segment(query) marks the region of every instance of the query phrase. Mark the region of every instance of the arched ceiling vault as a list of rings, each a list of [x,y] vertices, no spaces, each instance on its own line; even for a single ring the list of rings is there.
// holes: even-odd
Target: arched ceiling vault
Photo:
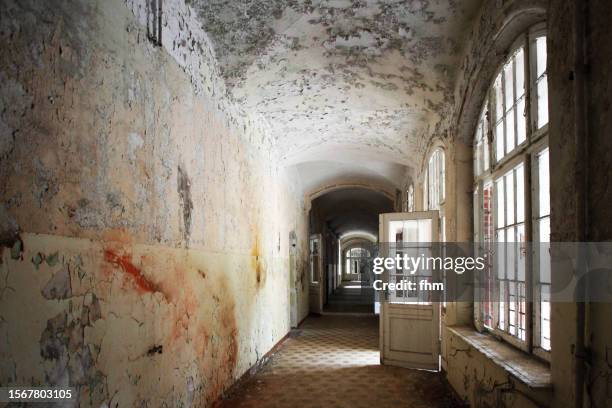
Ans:
[[[310,175],[314,166],[323,166],[328,178],[356,176],[380,177],[397,186],[398,175],[413,167],[427,142],[428,130],[443,117],[453,97],[454,81],[468,27],[482,0],[190,0],[212,42],[222,73],[232,97],[246,109],[266,121],[272,133],[283,164],[296,167],[306,185],[316,184],[318,180]]]
[[[312,203],[312,207],[327,225],[330,228],[339,236],[344,236],[350,233],[355,233],[363,235],[377,236],[378,232],[378,215],[381,213],[393,212],[393,202],[386,196],[382,193],[367,189],[361,188],[348,188],[333,191],[316,198]]]

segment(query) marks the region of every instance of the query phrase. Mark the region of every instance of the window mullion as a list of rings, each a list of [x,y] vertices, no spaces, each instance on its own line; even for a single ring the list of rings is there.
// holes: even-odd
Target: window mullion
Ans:
[[[531,353],[535,344],[540,344],[534,341],[535,337],[539,335],[539,330],[535,330],[534,322],[538,320],[538,316],[539,308],[534,308],[534,287],[536,279],[534,275],[533,250],[527,251],[527,257],[525,267],[526,294],[526,299],[531,300],[526,303],[526,333],[527,349]],[[532,142],[532,132],[534,128],[533,118],[532,97],[532,52],[532,42],[528,32],[524,38],[525,46],[524,59],[525,90],[526,112],[527,116],[526,121],[529,125],[526,130],[526,138],[529,144]],[[525,208],[524,220],[525,222],[525,241],[529,243],[533,246],[534,241],[533,205],[533,190],[532,186],[533,179],[532,175],[533,167],[530,153],[526,155],[525,159],[524,186]]]

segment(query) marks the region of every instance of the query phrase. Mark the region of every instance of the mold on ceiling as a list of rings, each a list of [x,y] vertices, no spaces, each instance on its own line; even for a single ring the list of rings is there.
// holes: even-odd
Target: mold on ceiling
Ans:
[[[266,121],[272,133],[282,162],[286,165],[297,165],[322,160],[321,155],[331,152],[347,161],[375,161],[405,166],[407,171],[418,162],[434,127],[443,118],[452,102],[455,76],[459,67],[466,30],[482,0],[190,0],[210,39],[230,95],[243,107]],[[396,184],[397,172],[396,168],[386,176],[391,184]],[[306,184],[312,183],[308,174],[302,174]],[[345,164],[343,176],[351,175]],[[334,163],[335,158],[323,160]]]

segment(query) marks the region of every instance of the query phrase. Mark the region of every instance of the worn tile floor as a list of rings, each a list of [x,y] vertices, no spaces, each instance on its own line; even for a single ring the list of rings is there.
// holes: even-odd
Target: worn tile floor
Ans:
[[[356,407],[376,408],[380,407],[443,408],[463,406],[455,398],[440,374],[380,365],[378,349],[378,319],[374,316],[355,317],[326,315],[319,317],[309,317],[299,329],[293,331],[291,336],[260,372],[237,389],[222,403],[222,407],[344,407],[349,408]]]

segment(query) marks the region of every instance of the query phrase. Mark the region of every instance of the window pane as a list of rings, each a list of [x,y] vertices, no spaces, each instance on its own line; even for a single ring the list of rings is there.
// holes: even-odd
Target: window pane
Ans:
[[[514,227],[508,227],[506,231],[506,274],[507,278],[512,280],[516,279],[515,271],[515,267],[517,259],[517,247],[515,235],[516,232]]]
[[[505,253],[506,252],[505,235],[506,231],[503,229],[496,231],[497,248],[495,248],[496,265],[497,271],[497,275],[499,279],[505,279],[506,276],[505,271],[505,258],[506,260]]]
[[[495,188],[496,186],[496,196],[497,226],[500,227],[506,226],[505,225],[504,202],[504,190],[503,179],[500,178],[496,183]]]
[[[483,119],[482,135],[483,143],[483,170],[485,171],[489,169],[489,153],[488,132],[488,128],[486,123],[486,119]]]
[[[524,222],[525,218],[525,203],[524,180],[524,165],[520,165],[516,167],[516,211],[517,223]]]
[[[508,315],[508,330],[510,334],[515,335],[516,333],[516,290],[516,283],[511,281],[508,284],[508,308],[509,312]]]
[[[514,149],[515,145],[515,138],[514,115],[514,109],[510,109],[506,115],[506,147],[505,152],[508,153]]]
[[[548,148],[539,153],[537,161],[538,165],[538,196],[539,200],[538,205],[538,216],[541,217],[550,214],[550,197],[549,174],[549,151]]]
[[[517,102],[517,144],[523,143],[526,139],[526,128],[525,105],[525,98],[523,97]]]
[[[523,48],[520,48],[517,53],[515,57],[516,77],[516,97],[517,99],[523,96],[525,92],[524,69],[524,55]]]
[[[503,98],[501,72],[496,79],[494,84],[495,106],[495,121],[499,121],[503,115]]]
[[[505,330],[505,320],[506,304],[505,299],[506,295],[505,290],[505,283],[506,282],[502,281],[498,283],[500,284],[499,288],[500,294],[499,292],[500,298],[498,314],[499,316],[499,321],[498,325],[501,330]]]
[[[499,161],[503,158],[504,154],[504,134],[503,129],[504,125],[503,120],[497,124],[496,129],[495,135],[496,147],[496,160]]]
[[[524,283],[518,283],[518,294],[519,298],[518,309],[518,314],[519,338],[524,341],[526,333],[526,308],[525,295],[526,287]]]
[[[540,37],[536,39],[536,56],[537,54],[536,63],[536,79],[543,75],[546,71],[547,58],[546,41],[546,37]]]
[[[550,285],[542,285],[540,293],[541,298],[540,307],[540,345],[543,349],[547,350],[551,350],[550,339],[550,318],[551,314],[550,307],[550,298],[549,291]]]
[[[548,243],[550,240],[550,218],[546,217],[537,221],[537,225],[539,238],[539,242],[537,245],[538,251],[539,281],[545,283],[551,283],[551,266],[549,250],[550,245]]]
[[[504,85],[505,107],[506,112],[513,106],[514,100],[514,94],[513,90],[514,86],[513,69],[513,61],[511,60],[504,66]]]
[[[506,197],[505,203],[506,207],[506,221],[505,225],[510,225],[515,223],[515,216],[514,185],[514,173],[515,172],[511,171],[504,176],[505,181]]]
[[[538,129],[542,127],[547,124],[549,119],[548,114],[548,98],[547,75],[538,80],[537,85],[537,105],[538,109],[537,118],[537,123]]]
[[[438,150],[439,161],[439,165],[440,169],[439,176],[439,182],[440,186],[439,199],[440,202],[444,201],[445,197],[445,161],[444,154],[442,150]]]
[[[526,253],[523,250],[525,242],[525,237],[524,224],[519,224],[517,227],[517,240],[518,242],[515,249],[516,255],[518,259],[517,268],[517,280],[524,282],[525,280]]]

